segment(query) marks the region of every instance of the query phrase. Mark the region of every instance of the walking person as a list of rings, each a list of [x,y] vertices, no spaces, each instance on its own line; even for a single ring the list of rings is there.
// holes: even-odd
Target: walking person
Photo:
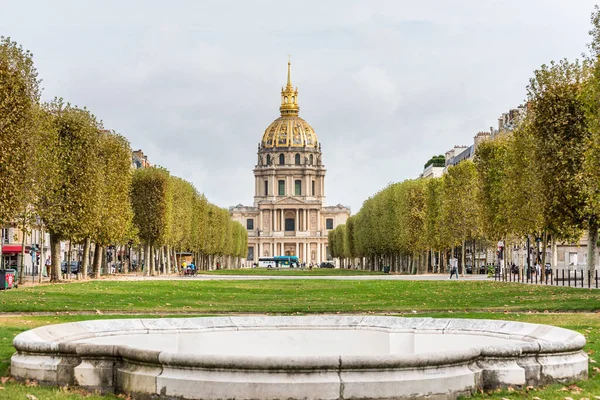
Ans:
[[[51,257],[49,254],[45,262],[45,267],[43,271],[43,277],[47,277],[51,267]]]
[[[458,259],[455,257],[454,256],[451,260],[450,265],[450,275],[449,279],[452,279],[452,275],[456,275],[456,279],[458,280]]]

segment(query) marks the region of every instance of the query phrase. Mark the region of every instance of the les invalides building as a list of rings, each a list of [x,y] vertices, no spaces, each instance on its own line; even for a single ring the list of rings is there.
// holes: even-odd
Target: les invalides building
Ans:
[[[301,263],[314,264],[329,260],[328,241],[328,232],[340,224],[344,224],[350,215],[350,209],[342,205],[332,206],[325,206],[325,167],[322,162],[321,145],[314,130],[306,121],[299,117],[298,90],[291,85],[290,65],[288,61],[287,86],[281,90],[280,116],[267,127],[259,144],[257,164],[254,169],[255,191],[253,206],[238,205],[230,208],[231,217],[243,224],[248,229],[248,248],[247,267],[258,262],[259,257],[288,256],[297,256]]]

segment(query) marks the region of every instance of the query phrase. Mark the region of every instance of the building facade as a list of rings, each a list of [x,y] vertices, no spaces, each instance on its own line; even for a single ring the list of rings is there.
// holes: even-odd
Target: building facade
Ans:
[[[350,208],[341,205],[333,206],[325,206],[325,178],[326,170],[322,160],[321,145],[313,129],[306,121],[299,117],[298,90],[291,85],[290,64],[288,61],[287,85],[281,91],[280,116],[267,127],[258,146],[257,163],[254,169],[254,206],[238,205],[230,208],[231,217],[245,226],[248,232],[248,247],[247,266],[257,263],[259,257],[288,256],[298,256],[300,263],[315,264],[331,259],[327,242],[328,232],[346,221],[350,215]]]

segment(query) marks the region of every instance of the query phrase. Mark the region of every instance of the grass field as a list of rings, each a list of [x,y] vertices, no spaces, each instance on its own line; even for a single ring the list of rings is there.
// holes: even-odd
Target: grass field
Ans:
[[[549,287],[481,281],[381,281],[284,280],[236,281],[208,281],[188,280],[158,281],[92,281],[77,283],[35,286],[0,292],[0,312],[48,312],[85,311],[173,313],[334,313],[386,312],[391,313],[418,311],[595,311],[600,309],[600,293],[596,290]]]
[[[40,325],[89,319],[112,318],[131,318],[130,312],[151,316],[176,316],[184,311],[188,315],[252,312],[286,314],[324,312],[386,313],[393,314],[416,311],[418,316],[505,319],[557,325],[584,333],[588,341],[586,350],[594,362],[590,362],[590,380],[572,385],[555,385],[540,389],[507,391],[478,394],[475,398],[504,399],[593,399],[600,394],[600,301],[599,291],[554,287],[540,287],[489,282],[439,281],[334,281],[330,280],[308,281],[304,280],[284,281],[179,281],[126,282],[106,281],[37,286],[0,292],[0,376],[7,376],[11,356],[14,351],[11,344],[15,334]],[[77,399],[86,394],[70,388],[50,388],[13,382],[0,379],[0,399],[13,399],[32,400],[32,396],[40,400]],[[2,312],[48,313],[50,315],[7,315]],[[89,399],[112,399],[116,396],[90,396]],[[96,315],[97,310],[116,313],[114,315]],[[90,315],[75,314],[82,311],[95,313]]]

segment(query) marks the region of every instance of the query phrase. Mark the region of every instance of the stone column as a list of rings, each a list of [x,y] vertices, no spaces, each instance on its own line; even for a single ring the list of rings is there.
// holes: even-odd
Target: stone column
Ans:
[[[322,196],[324,196],[324,179],[322,176],[320,179],[321,195]]]
[[[259,213],[258,224],[259,225],[254,227],[255,230],[262,230],[264,229],[263,222],[263,216],[264,210],[260,210]]]
[[[309,245],[308,241],[304,243],[304,257],[303,261],[306,263],[309,263]]]
[[[260,245],[260,242],[256,242],[256,254],[257,252],[256,258],[256,262],[258,262],[258,258],[262,257]]]
[[[321,262],[321,244],[319,241],[317,244],[317,249],[316,262],[319,263]]]
[[[320,210],[317,210],[317,231],[321,231],[321,214]]]
[[[304,212],[305,227],[305,231],[309,232],[309,219],[310,209],[305,209]]]
[[[280,231],[284,231],[285,230],[284,215],[284,209],[280,209]]]
[[[296,242],[295,245],[295,256],[300,258],[299,255],[299,242]]]
[[[273,241],[271,244],[271,252],[272,256],[275,256],[276,255],[275,250],[275,244]]]

